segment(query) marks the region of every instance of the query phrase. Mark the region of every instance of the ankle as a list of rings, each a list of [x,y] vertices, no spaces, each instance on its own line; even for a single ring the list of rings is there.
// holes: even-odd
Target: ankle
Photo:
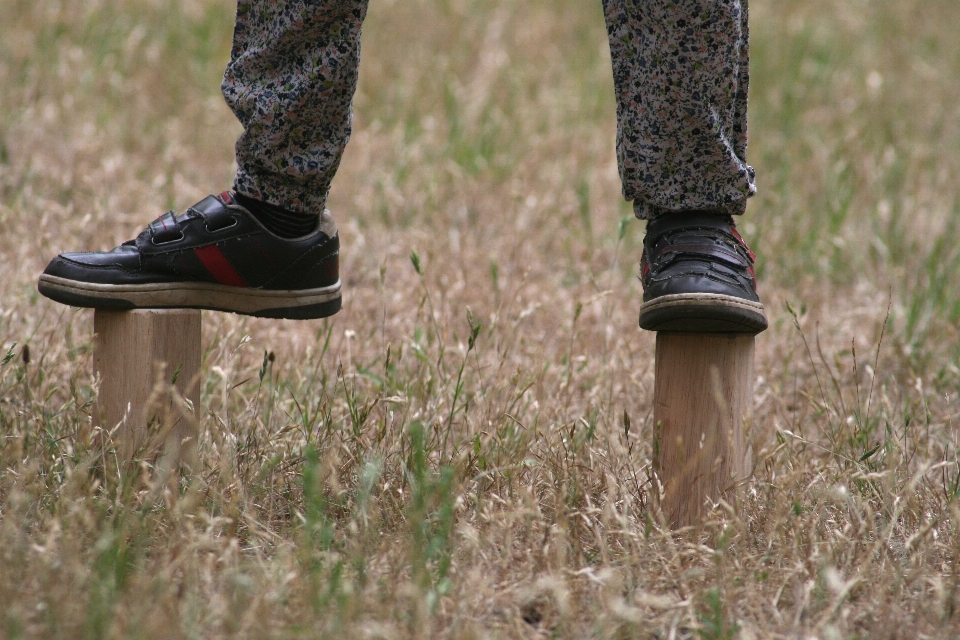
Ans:
[[[307,213],[292,210],[256,199],[238,192],[234,192],[234,197],[237,203],[249,211],[263,226],[276,235],[286,238],[294,238],[304,236],[315,230],[319,219],[319,213]]]

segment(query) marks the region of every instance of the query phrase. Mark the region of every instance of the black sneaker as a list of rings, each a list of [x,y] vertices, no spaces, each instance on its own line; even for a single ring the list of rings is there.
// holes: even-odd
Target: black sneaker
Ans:
[[[329,316],[341,309],[341,285],[338,272],[339,237],[332,217],[327,210],[320,216],[316,230],[300,238],[284,239],[268,231],[248,210],[238,205],[229,191],[209,196],[178,217],[172,210],[149,224],[137,237],[108,252],[63,253],[50,262],[38,282],[40,293],[58,302],[74,306],[122,310],[141,308],[199,308],[272,318],[309,319]]]
[[[656,331],[759,333],[768,327],[763,307],[756,292],[756,279],[753,267],[755,257],[738,232],[730,216],[701,212],[686,212],[663,215],[648,223],[641,266],[641,279],[644,290],[644,302],[640,310],[640,328]]]

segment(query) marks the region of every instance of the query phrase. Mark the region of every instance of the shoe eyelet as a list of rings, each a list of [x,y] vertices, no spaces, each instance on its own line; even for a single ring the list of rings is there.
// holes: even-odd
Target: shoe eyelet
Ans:
[[[183,240],[185,237],[181,229],[179,232],[179,237],[174,238],[164,239],[159,241],[153,236],[151,236],[151,243],[156,246],[178,242]]]
[[[238,225],[238,219],[234,216],[230,216],[231,223],[226,225],[211,229],[208,223],[205,222],[205,228],[208,233],[218,233],[223,231],[234,227]]]

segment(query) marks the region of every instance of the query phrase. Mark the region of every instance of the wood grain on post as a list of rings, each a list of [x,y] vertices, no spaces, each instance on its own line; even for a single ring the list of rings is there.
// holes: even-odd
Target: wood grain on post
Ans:
[[[749,334],[701,334],[660,332],[656,340],[654,407],[655,440],[654,445],[654,467],[660,483],[660,509],[672,528],[699,524],[710,502],[730,497],[739,484],[746,479],[752,468],[743,422],[752,405],[754,380],[753,367],[755,335]]]
[[[144,447],[156,446],[167,460],[196,468],[196,420],[170,395],[170,383],[176,374],[175,386],[179,395],[198,407],[200,358],[201,314],[199,310],[183,309],[144,309],[128,311],[96,310],[94,316],[94,371],[100,380],[100,389],[93,415],[95,423],[107,432],[116,429],[113,436],[122,460],[127,463]],[[151,435],[162,441],[152,443]]]

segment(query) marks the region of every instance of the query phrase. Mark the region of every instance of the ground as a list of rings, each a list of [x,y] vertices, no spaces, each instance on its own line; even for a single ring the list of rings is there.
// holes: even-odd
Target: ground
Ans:
[[[960,467],[957,463],[960,321],[960,15],[952,0],[755,0],[752,4],[751,160],[760,188],[739,228],[760,257],[757,275],[772,327],[757,338],[755,409],[748,423],[756,470],[739,499],[714,510],[702,530],[670,532],[651,509],[653,336],[636,328],[641,290],[636,276],[643,229],[618,194],[612,85],[600,3],[577,0],[373,0],[366,29],[355,131],[329,202],[343,237],[344,311],[325,322],[266,321],[204,312],[200,469],[192,479],[163,483],[149,463],[123,469],[90,422],[97,387],[91,364],[92,312],[61,307],[36,294],[36,277],[57,251],[111,248],[168,208],[182,208],[230,185],[236,122],[218,95],[219,80],[229,52],[233,5],[211,0],[8,0],[0,30],[0,360],[0,637],[283,638],[943,638],[960,636]]]

